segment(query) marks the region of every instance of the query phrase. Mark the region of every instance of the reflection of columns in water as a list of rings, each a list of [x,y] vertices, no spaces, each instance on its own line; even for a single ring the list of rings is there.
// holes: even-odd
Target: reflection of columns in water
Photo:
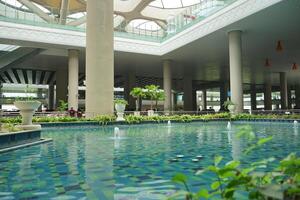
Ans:
[[[110,139],[111,140],[103,140],[103,137],[94,137],[97,135],[93,134],[86,133],[84,136],[85,146],[84,152],[85,162],[85,168],[84,166],[85,174],[85,180],[88,185],[91,186],[91,193],[95,194],[96,199],[114,199],[114,195],[113,193],[115,188],[112,188],[112,185],[115,185],[114,178],[114,174],[113,170],[114,168],[113,164],[114,160],[114,140]],[[103,128],[102,131],[104,136],[109,137],[113,137],[113,130],[110,128]],[[108,180],[106,181],[99,181],[101,180]],[[101,173],[99,172],[101,169]]]

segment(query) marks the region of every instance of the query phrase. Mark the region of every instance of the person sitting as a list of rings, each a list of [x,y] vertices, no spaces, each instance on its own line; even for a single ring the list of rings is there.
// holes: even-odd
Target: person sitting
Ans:
[[[72,106],[69,111],[69,115],[72,117],[75,117],[76,112],[73,108]]]

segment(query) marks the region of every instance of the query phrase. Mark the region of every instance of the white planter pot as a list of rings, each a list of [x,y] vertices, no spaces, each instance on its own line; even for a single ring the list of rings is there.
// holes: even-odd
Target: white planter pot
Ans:
[[[124,113],[126,106],[125,104],[115,104],[115,108],[117,112],[117,117],[116,121],[125,121],[124,117]]]
[[[147,112],[148,116],[154,116],[154,110],[148,110]]]
[[[20,113],[22,117],[22,125],[17,127],[27,130],[38,129],[42,128],[41,127],[40,125],[32,125],[32,120],[34,112],[38,109],[41,104],[41,102],[37,101],[15,101],[14,104],[20,111]]]
[[[140,116],[140,111],[134,111],[134,116]]]
[[[234,112],[236,107],[234,106],[236,105],[228,105],[228,109],[232,115]]]

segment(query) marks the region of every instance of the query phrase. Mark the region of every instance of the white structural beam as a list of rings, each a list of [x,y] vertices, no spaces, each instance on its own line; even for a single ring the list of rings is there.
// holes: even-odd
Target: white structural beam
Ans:
[[[69,0],[61,0],[60,16],[59,21],[60,24],[65,25],[66,23],[68,13],[69,7]]]
[[[43,11],[31,1],[27,0],[18,0],[20,3],[24,5],[28,8],[34,13],[38,15],[40,17],[47,22],[51,23],[55,22],[54,18],[53,18],[47,14]]]
[[[67,25],[74,26],[78,26],[83,24],[86,23],[86,16],[83,16],[75,20],[68,23],[67,24]]]

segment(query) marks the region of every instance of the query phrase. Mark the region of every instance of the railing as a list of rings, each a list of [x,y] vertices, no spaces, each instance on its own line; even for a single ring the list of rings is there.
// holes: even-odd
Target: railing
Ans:
[[[120,25],[115,28],[115,36],[120,37],[132,39],[142,40],[154,42],[162,42],[168,39],[208,17],[238,0],[202,0],[200,4],[188,7],[181,13],[175,16],[169,16],[167,23],[166,30],[162,29],[157,30],[155,29],[146,29],[136,28],[134,24],[124,26]],[[29,11],[21,8],[16,8],[0,0],[0,20],[9,22],[18,23],[36,26],[69,30],[85,32],[85,26],[78,26],[62,25],[58,24],[58,20],[52,13],[56,13],[58,12],[56,8],[50,8],[46,7],[45,10],[48,10],[49,16],[53,18],[52,22],[47,22],[36,14]],[[76,19],[67,18],[67,22],[69,22]]]

